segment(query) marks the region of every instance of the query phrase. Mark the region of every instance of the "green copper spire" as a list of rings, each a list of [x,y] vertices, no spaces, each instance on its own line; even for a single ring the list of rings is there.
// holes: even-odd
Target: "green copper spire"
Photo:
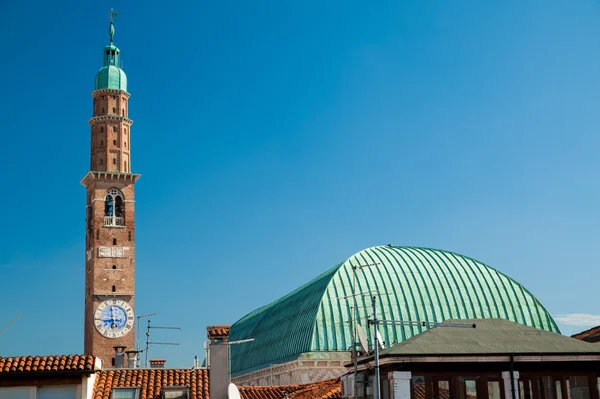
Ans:
[[[113,43],[115,30],[114,25],[113,18],[119,15],[111,9],[109,16],[110,21],[109,32],[110,44],[104,48],[103,66],[96,75],[95,84],[95,90],[106,89],[111,89],[127,91],[127,79],[125,73],[121,68],[120,51]]]

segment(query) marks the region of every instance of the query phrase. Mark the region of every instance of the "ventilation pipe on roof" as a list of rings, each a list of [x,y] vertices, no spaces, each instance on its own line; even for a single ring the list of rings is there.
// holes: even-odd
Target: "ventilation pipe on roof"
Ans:
[[[137,359],[138,353],[141,351],[133,350],[129,350],[124,352],[127,354],[127,366],[128,368],[133,369],[137,368]]]
[[[124,368],[125,356],[124,349],[125,351],[126,346],[120,345],[113,347],[115,351],[115,368]]]
[[[151,368],[156,368],[163,369],[166,362],[166,360],[164,359],[151,359],[150,362]]]
[[[207,364],[210,367],[209,376],[210,399],[228,399],[228,387],[230,383],[229,348],[228,337],[229,339],[230,326],[220,325],[218,326],[207,326],[207,334],[209,341],[209,355],[207,359]]]

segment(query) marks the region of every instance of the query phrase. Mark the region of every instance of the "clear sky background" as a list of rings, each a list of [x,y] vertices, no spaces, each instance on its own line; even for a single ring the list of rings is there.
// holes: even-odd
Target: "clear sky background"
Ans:
[[[533,0],[483,1],[243,1],[115,2],[3,0],[0,4],[2,48],[0,113],[1,129],[2,233],[0,243],[0,329],[19,311],[23,314],[0,338],[0,356],[83,352],[85,228],[85,189],[78,183],[88,170],[93,78],[102,64],[102,49],[108,42],[108,10],[112,5],[118,12],[115,37],[129,81],[133,172],[143,174],[136,186],[137,314],[157,312],[152,324],[182,327],[181,331],[157,331],[152,340],[181,342],[179,347],[153,347],[150,357],[166,357],[168,366],[191,366],[195,353],[202,357],[207,325],[233,323],[248,312],[287,293],[360,250],[377,244],[412,245],[445,249],[471,256],[504,272],[530,289],[559,321],[565,335],[600,323],[598,303],[599,260],[600,74],[600,1]]]

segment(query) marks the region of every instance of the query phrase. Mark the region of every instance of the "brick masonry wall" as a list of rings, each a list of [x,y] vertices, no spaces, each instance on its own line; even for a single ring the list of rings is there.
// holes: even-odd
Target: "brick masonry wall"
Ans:
[[[91,150],[90,169],[96,171],[114,171],[130,173],[131,167],[130,150],[131,146],[130,139],[130,129],[132,122],[128,117],[128,102],[129,94],[123,91],[105,89],[93,92],[94,104],[94,112],[93,117],[90,121],[91,131]]]
[[[111,339],[102,336],[96,329],[94,325],[94,314],[97,307],[103,300],[115,298],[125,300],[134,308],[135,290],[135,234],[134,185],[132,181],[96,179],[88,188],[88,198],[86,232],[86,278],[84,340],[85,353],[95,355],[101,358],[103,362],[103,367],[111,367],[115,345],[124,345],[129,349],[134,348],[134,328],[122,338]],[[104,209],[106,193],[113,188],[117,188],[123,193],[124,203],[125,227],[110,227],[104,226]],[[99,257],[99,247],[122,248],[124,257]],[[111,291],[114,285],[115,292]]]

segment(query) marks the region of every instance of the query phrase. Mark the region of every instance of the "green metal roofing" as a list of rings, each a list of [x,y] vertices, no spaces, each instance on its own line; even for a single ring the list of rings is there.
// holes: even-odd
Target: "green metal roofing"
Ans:
[[[104,89],[113,89],[127,91],[127,78],[123,70],[115,66],[112,65],[101,68],[96,75],[95,84],[95,90]]]
[[[230,341],[254,337],[255,341],[231,346],[231,370],[235,376],[297,358],[301,353],[317,351],[346,351],[352,344],[351,320],[353,299],[337,299],[353,294],[353,266],[377,263],[376,266],[358,269],[356,273],[356,293],[377,291],[378,314],[387,320],[440,322],[451,319],[501,318],[547,331],[560,332],[552,317],[536,298],[519,283],[494,269],[469,257],[446,251],[425,248],[409,247],[376,246],[359,252],[287,295],[244,316],[231,327]],[[386,343],[401,342],[424,331],[426,326],[380,326],[380,331]],[[359,323],[366,327],[366,317],[371,314],[370,297],[357,296]]]
[[[120,50],[113,44],[114,30],[114,26],[112,20],[109,27],[110,43],[104,48],[103,57],[103,67],[97,72],[95,80],[95,90],[104,89],[113,89],[127,91],[127,78],[124,71],[121,68]]]

